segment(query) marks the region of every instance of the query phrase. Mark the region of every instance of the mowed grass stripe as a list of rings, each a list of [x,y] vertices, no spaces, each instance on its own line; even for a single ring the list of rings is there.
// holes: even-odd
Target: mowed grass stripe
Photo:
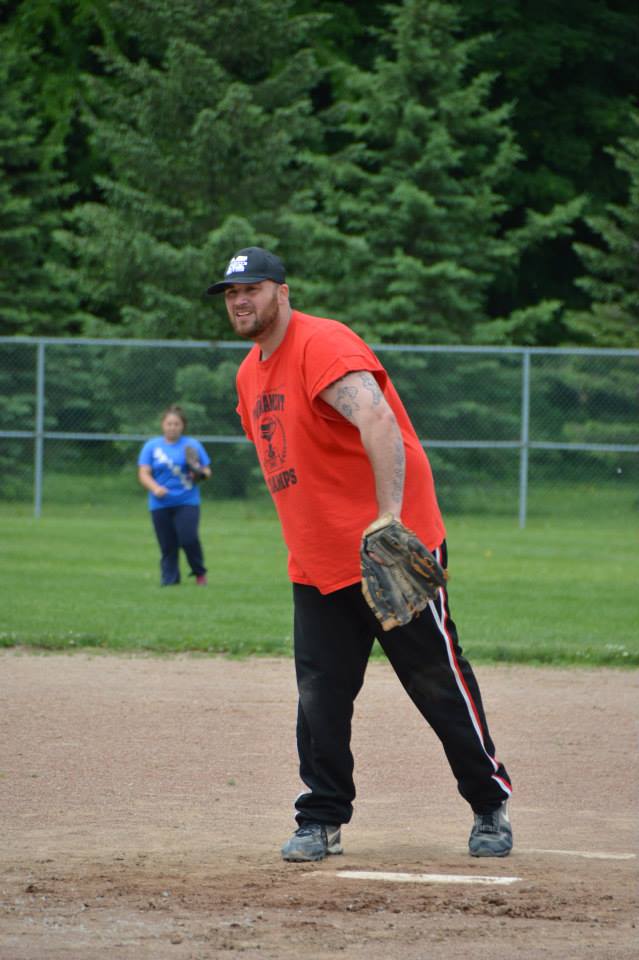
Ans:
[[[186,564],[182,560],[183,584],[178,588],[159,588],[157,545],[143,504],[123,502],[121,508],[53,506],[37,521],[24,509],[1,508],[0,582],[3,596],[0,645],[57,650],[79,648],[166,653],[193,651],[234,655],[290,655],[292,626],[291,593],[286,574],[286,552],[275,513],[269,501],[210,501],[203,506],[201,532],[209,573],[209,587],[198,589],[186,575]],[[464,650],[474,661],[493,662],[627,666],[639,665],[638,594],[639,569],[636,525],[625,515],[597,522],[595,531],[578,517],[531,520],[526,530],[519,530],[515,518],[453,517],[447,518],[450,564],[449,598]]]

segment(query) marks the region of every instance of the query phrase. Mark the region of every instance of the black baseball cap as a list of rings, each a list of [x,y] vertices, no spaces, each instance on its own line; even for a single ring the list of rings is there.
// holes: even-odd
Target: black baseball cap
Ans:
[[[275,255],[260,247],[248,247],[238,251],[230,260],[225,273],[224,279],[213,284],[207,288],[206,293],[212,295],[222,292],[227,286],[238,283],[255,283],[269,279],[281,284],[285,282],[285,267],[281,260]]]

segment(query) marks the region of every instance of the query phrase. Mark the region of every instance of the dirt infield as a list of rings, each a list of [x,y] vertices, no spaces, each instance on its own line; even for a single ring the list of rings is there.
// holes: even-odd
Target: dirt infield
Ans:
[[[637,956],[637,804],[639,776],[636,752],[639,674],[619,671],[572,671],[525,668],[477,668],[492,731],[516,787],[511,806],[516,850],[505,860],[474,860],[467,855],[470,812],[457,793],[437,740],[415,711],[386,664],[373,662],[356,707],[353,741],[359,794],[353,822],[342,831],[346,854],[315,865],[284,864],[278,848],[293,828],[292,799],[299,789],[294,742],[295,694],[291,661],[36,655],[9,651],[0,655],[2,860],[0,880],[0,959],[7,960],[204,960],[242,955],[247,960],[321,960],[338,957],[360,960],[479,960],[501,957],[621,960]],[[424,874],[518,879],[509,884],[416,882]],[[338,876],[339,870],[410,873],[409,882]]]

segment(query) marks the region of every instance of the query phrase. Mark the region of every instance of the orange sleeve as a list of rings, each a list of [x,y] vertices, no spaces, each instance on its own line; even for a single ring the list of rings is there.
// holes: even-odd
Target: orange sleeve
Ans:
[[[386,387],[387,374],[379,361],[365,343],[355,334],[347,328],[331,332],[330,338],[318,336],[310,338],[306,346],[304,362],[304,371],[307,392],[312,404],[316,401],[320,393],[333,383],[349,373],[361,370],[373,372],[382,390]]]
[[[252,442],[254,442],[254,438],[251,426],[251,421],[240,390],[239,378],[238,376],[237,383],[238,403],[236,408],[236,412],[240,419],[242,428],[247,438]]]

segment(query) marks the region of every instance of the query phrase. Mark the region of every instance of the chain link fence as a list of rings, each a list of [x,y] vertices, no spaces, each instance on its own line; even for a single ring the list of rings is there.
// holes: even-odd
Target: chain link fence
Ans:
[[[510,514],[524,527],[528,516],[545,517],[568,512],[584,517],[639,510],[639,350],[581,350],[525,348],[382,346],[374,347],[394,381],[431,459],[443,513]],[[181,403],[188,417],[188,432],[203,441],[213,462],[214,478],[203,489],[204,498],[245,498],[266,496],[253,447],[243,437],[235,411],[235,373],[248,347],[243,343],[0,337],[0,497],[4,503],[29,503],[36,515],[57,504],[122,506],[143,496],[136,479],[138,450],[149,437],[159,433],[160,412],[171,403]]]

